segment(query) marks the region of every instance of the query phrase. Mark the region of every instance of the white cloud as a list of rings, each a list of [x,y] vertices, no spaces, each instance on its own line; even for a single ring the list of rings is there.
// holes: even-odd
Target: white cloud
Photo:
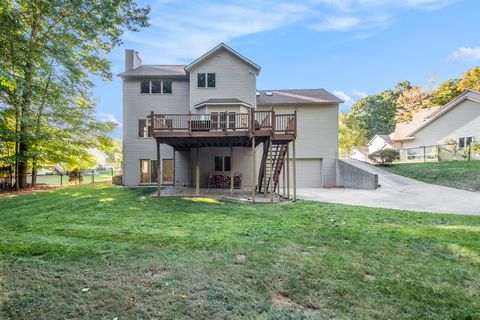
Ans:
[[[120,122],[119,122],[113,114],[107,113],[98,113],[97,116],[97,120],[103,122],[112,122],[116,124],[117,126],[121,126]]]
[[[344,100],[344,103],[340,106],[341,110],[339,111],[344,112],[348,112],[351,108],[352,106],[355,102],[355,100],[344,92],[342,91],[333,91],[334,95],[343,100]]]
[[[360,98],[366,98],[364,97],[368,96],[368,94],[364,92],[353,89],[352,88],[352,93],[356,96]]]
[[[451,58],[455,59],[456,60],[464,60],[471,61],[480,60],[480,47],[473,47],[475,48],[469,47],[460,47],[451,53]]]
[[[361,23],[361,19],[357,17],[328,17],[324,23],[309,26],[313,29],[317,31],[348,31],[356,27]]]
[[[148,63],[150,59],[158,61],[159,54],[162,58],[161,63],[183,63],[188,62],[204,53],[219,43],[247,35],[273,30],[290,24],[294,24],[308,15],[308,8],[301,4],[258,2],[230,3],[214,3],[201,1],[195,2],[182,2],[182,8],[171,4],[157,6],[153,8],[151,19],[151,27],[140,33],[129,33],[125,35],[126,40],[148,47],[154,47],[146,54],[141,52],[142,60]]]
[[[145,64],[160,63],[188,63],[219,43],[249,35],[278,29],[292,25],[302,25],[318,31],[330,31],[355,32],[354,39],[364,39],[375,35],[376,31],[386,28],[393,23],[393,12],[399,8],[426,9],[438,9],[457,0],[310,0],[306,1],[296,0],[266,0],[262,1],[250,0],[229,0],[218,2],[203,0],[192,1],[158,0],[152,3],[151,26],[138,33],[127,32],[124,37],[128,45],[139,51]]]

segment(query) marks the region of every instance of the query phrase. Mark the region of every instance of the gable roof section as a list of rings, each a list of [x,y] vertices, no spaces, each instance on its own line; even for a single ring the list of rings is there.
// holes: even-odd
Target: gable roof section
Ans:
[[[257,105],[287,105],[310,104],[317,104],[340,103],[345,102],[324,89],[294,89],[292,90],[259,90],[257,96]],[[266,92],[271,93],[271,95],[267,95]]]
[[[258,75],[261,69],[260,66],[259,66],[247,58],[236,51],[225,44],[221,43],[200,57],[195,60],[184,68],[187,72],[191,70],[192,68],[211,56],[220,50],[225,50],[235,56],[239,59],[253,68],[254,68],[257,74]]]
[[[201,108],[208,105],[243,105],[251,108],[251,105],[239,99],[235,98],[212,98],[199,103],[195,105],[195,109]]]
[[[466,100],[474,101],[480,104],[480,92],[472,90],[467,90],[451,101],[441,107],[437,107],[419,110],[418,112],[413,115],[412,121],[409,122],[397,123],[395,129],[394,140],[403,140],[412,139],[414,134],[424,128],[450,110],[457,106],[461,103]]]
[[[119,74],[119,76],[124,77],[135,78],[162,77],[166,77],[187,78],[187,74],[185,70],[185,65],[141,65],[140,67],[133,69],[128,70]]]
[[[384,142],[390,144],[388,145],[393,145],[393,142],[390,136],[391,135],[380,134],[376,134],[367,144],[367,145],[371,145],[371,144],[376,137],[378,137],[384,141]]]

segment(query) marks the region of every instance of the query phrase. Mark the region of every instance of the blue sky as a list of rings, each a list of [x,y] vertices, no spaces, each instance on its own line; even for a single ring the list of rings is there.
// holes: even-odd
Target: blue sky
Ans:
[[[186,64],[223,41],[262,67],[257,83],[259,89],[326,88],[347,102],[340,109],[345,112],[357,100],[366,95],[392,88],[398,81],[409,80],[416,85],[427,86],[454,77],[458,77],[467,70],[480,64],[480,0],[352,0],[260,1],[247,0],[235,1],[192,1],[159,0],[140,3],[152,6],[151,26],[137,33],[126,33],[123,38],[124,44],[109,55],[114,73],[122,73],[124,66],[124,48],[132,48],[138,50],[144,64]],[[113,81],[106,83],[96,79],[95,94],[98,98],[98,119],[118,121],[119,126],[114,133],[114,137],[121,137],[122,92],[120,79],[116,76]]]

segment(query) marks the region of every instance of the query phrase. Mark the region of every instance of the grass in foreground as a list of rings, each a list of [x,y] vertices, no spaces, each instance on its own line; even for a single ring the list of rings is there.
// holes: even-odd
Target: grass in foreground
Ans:
[[[205,199],[158,199],[149,197],[149,189],[125,189],[107,185],[70,188],[0,200],[0,318],[25,319],[185,319],[239,318],[286,319],[316,318],[325,319],[399,319],[478,319],[480,315],[480,217],[426,214],[309,202],[284,205],[249,205]]]
[[[445,161],[441,162],[419,163],[410,163],[396,164],[383,168],[394,173],[429,183],[473,191],[480,191],[480,161]]]

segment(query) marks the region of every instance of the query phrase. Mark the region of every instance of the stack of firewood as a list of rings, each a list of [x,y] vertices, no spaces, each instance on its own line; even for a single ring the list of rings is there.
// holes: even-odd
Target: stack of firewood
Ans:
[[[230,176],[228,175],[220,175],[216,174],[214,175],[210,175],[209,180],[208,187],[211,188],[230,188]],[[238,188],[237,189],[241,187],[241,174],[235,174],[234,177],[234,188]]]

